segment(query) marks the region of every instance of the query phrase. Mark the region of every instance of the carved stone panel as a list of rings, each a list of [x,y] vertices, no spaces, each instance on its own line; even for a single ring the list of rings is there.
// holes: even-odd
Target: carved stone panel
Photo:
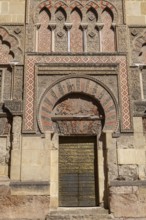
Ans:
[[[34,41],[35,43],[34,37],[34,33],[33,33],[35,29],[34,26],[35,25],[30,25],[28,26],[27,24],[26,29],[26,52],[33,52],[34,50]]]
[[[127,26],[125,25],[120,25],[119,27],[118,25],[116,29],[117,33],[117,46],[118,48],[117,47],[118,52],[127,52],[127,44],[128,46],[127,41]]]
[[[4,85],[3,96],[3,100],[10,100],[11,96],[11,92],[12,82],[12,69],[8,67],[8,69],[7,67],[4,71]]]
[[[14,84],[13,99],[14,99],[18,101],[18,100],[22,100],[23,88],[23,66],[18,66],[15,68],[14,79]]]
[[[66,135],[73,134],[99,134],[102,126],[101,123],[101,118],[103,121],[103,112],[99,108],[96,102],[94,102],[90,97],[79,94],[73,94],[68,96],[62,100],[57,104],[53,110],[52,115],[53,115],[52,120],[56,123],[54,124],[55,128],[54,129],[59,132],[58,133]]]
[[[86,68],[82,66],[82,68],[78,63],[78,66],[74,65],[74,68],[71,64],[69,68],[68,64],[67,66],[64,65],[63,67],[58,64],[56,67],[56,64],[51,66],[49,65],[44,67],[40,65],[38,69],[37,82],[37,96],[39,101],[40,99],[40,98],[47,88],[52,85],[55,81],[57,81],[63,77],[64,77],[71,74],[84,75],[89,75],[103,83],[111,90],[117,99],[118,101],[118,93],[119,95],[118,86],[118,74],[118,70],[116,66],[112,67],[102,67],[104,66],[96,67],[90,67],[88,66],[86,70]]]
[[[100,44],[99,33],[97,29],[96,28],[97,16],[98,16],[96,12],[97,11],[89,10],[87,14],[88,25],[87,34],[87,51],[90,52],[99,52],[100,48],[99,46]]]
[[[139,76],[140,74],[138,69],[136,68],[137,69],[133,68],[135,69],[131,69],[131,98],[134,100],[140,100],[141,98],[140,81],[140,76]]]
[[[146,116],[146,101],[135,101],[133,104],[134,116]]]
[[[57,11],[55,16],[56,18],[56,22],[55,37],[55,51],[58,52],[67,52],[67,32],[64,26],[65,22],[65,13],[64,11],[60,9],[60,10]]]
[[[13,115],[21,115],[22,113],[22,102],[21,101],[11,100],[6,100],[4,103],[4,107]]]
[[[145,51],[146,35],[146,31],[145,27],[135,26],[133,26],[129,28],[130,36],[130,47],[129,49],[131,53],[131,61],[133,64],[136,63],[145,63]]]
[[[42,132],[46,131],[50,131],[54,130],[52,121],[62,121],[66,119],[67,121],[72,119],[72,121],[77,120],[81,121],[84,120],[95,121],[101,119],[100,114],[99,115],[99,116],[95,114],[95,115],[89,113],[89,112],[85,115],[79,114],[76,116],[68,114],[67,118],[63,114],[63,116],[59,114],[56,116],[53,115],[52,112],[55,106],[57,105],[58,101],[68,94],[88,94],[88,97],[93,97],[93,101],[94,100],[98,103],[100,103],[101,109],[103,109],[105,116],[106,114],[105,120],[105,124],[104,128],[106,129],[115,130],[118,128],[118,114],[116,102],[112,93],[105,89],[103,85],[94,80],[88,76],[82,76],[84,77],[79,76],[77,77],[71,76],[65,78],[61,80],[52,87],[47,89],[43,96],[42,96],[39,107],[38,118],[39,127]],[[77,107],[78,103],[73,103],[75,104],[77,110]],[[82,106],[81,108],[83,112],[84,107]],[[88,107],[86,109],[86,106],[84,111],[87,111]],[[88,127],[88,132],[89,130],[90,125],[86,127]],[[92,129],[90,127],[90,133]],[[71,104],[72,108],[74,107]],[[92,117],[92,116],[96,116],[97,117]],[[77,96],[80,97],[79,95]],[[90,105],[89,108],[90,110]]]

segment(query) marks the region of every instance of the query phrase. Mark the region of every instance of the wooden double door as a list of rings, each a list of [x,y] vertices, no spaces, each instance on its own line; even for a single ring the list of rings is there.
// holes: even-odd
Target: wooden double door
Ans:
[[[73,136],[75,137],[60,137],[59,156],[59,207],[91,207],[98,206],[98,184],[97,161],[97,150],[96,137],[79,137]]]

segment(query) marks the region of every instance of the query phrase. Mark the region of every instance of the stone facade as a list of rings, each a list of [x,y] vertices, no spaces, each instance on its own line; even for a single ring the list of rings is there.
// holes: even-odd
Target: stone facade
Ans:
[[[0,0],[0,7],[0,214],[0,220],[9,219],[36,219],[46,220],[53,219],[104,219],[127,220],[146,219],[146,88],[146,1],[100,0],[89,1],[85,0],[78,1],[74,0],[21,0]],[[63,191],[63,195],[72,193],[70,197],[66,197],[74,208],[66,210],[66,206],[60,207],[65,202],[60,200]],[[67,173],[67,165],[72,170],[74,166],[73,173]],[[76,195],[72,189],[77,190]],[[63,154],[61,160],[59,154]],[[77,204],[72,202],[77,200]],[[65,150],[61,151],[62,146]],[[79,183],[75,186],[76,181]]]
[[[25,2],[27,1],[23,0],[15,0],[17,1],[9,0],[1,0],[0,3],[0,23],[24,23],[25,9]]]

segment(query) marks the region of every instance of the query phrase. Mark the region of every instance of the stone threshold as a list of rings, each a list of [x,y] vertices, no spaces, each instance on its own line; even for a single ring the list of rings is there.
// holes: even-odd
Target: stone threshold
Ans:
[[[53,210],[48,213],[45,220],[107,220],[112,219],[112,217],[108,210],[100,207],[58,207],[56,211],[54,210],[53,212]]]

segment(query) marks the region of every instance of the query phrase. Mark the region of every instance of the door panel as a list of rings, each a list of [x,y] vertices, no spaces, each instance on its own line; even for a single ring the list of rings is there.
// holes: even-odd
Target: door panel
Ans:
[[[97,159],[96,142],[96,138],[92,137],[60,137],[59,158],[59,205],[62,206],[78,207],[79,206],[97,206],[97,190],[98,188],[96,183],[97,173]]]

